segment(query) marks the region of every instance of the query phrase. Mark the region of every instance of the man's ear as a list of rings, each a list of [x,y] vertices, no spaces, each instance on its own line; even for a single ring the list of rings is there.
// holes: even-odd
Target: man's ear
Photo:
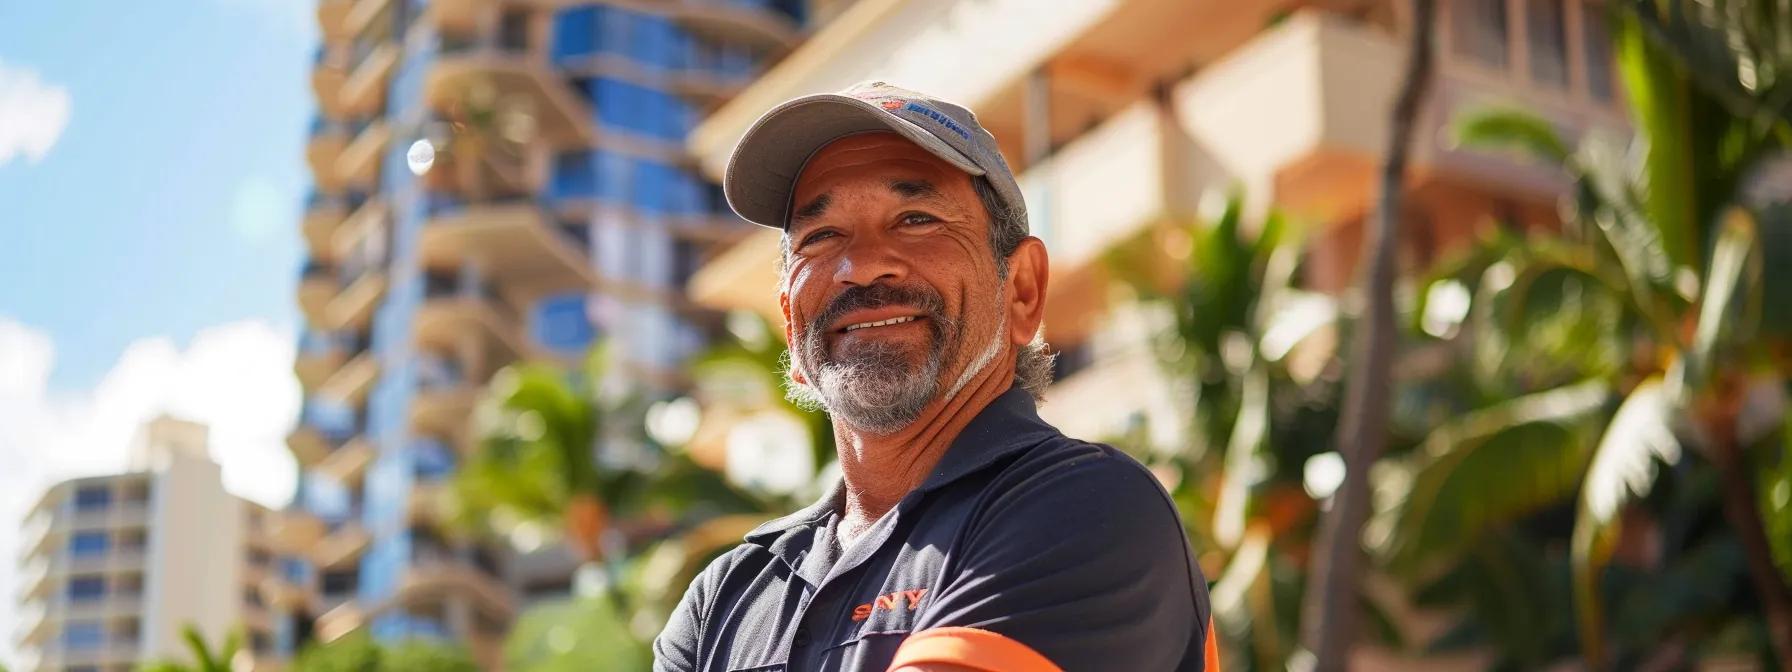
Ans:
[[[1043,241],[1028,235],[1009,256],[1009,269],[1006,281],[1006,305],[1010,343],[1023,347],[1035,338],[1043,321],[1049,277],[1049,263]]]
[[[790,307],[788,287],[781,287],[779,291],[779,300],[780,308],[783,318],[786,341],[791,362],[789,374],[794,381],[800,384],[809,384],[797,360],[799,349],[795,346],[794,335],[792,326],[793,322]]]

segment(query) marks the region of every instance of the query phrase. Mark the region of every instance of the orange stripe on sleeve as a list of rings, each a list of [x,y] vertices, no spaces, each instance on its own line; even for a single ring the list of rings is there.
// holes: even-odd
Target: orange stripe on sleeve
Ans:
[[[947,627],[926,630],[913,634],[905,640],[896,653],[889,669],[930,664],[951,664],[987,672],[1062,672],[1059,668],[1048,659],[1024,644],[991,631],[962,627]]]
[[[1205,634],[1204,657],[1204,670],[1208,672],[1216,672],[1220,671],[1218,640],[1217,634],[1214,630],[1212,618],[1210,614]]]

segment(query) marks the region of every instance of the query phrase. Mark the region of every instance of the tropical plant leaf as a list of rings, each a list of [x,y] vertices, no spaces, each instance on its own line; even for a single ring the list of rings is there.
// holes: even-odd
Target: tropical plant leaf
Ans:
[[[1412,459],[1410,488],[1382,514],[1393,525],[1385,554],[1394,568],[1411,572],[1430,560],[1457,556],[1476,542],[1482,531],[1562,499],[1572,492],[1587,456],[1586,427],[1604,405],[1609,393],[1604,380],[1592,380],[1529,395],[1476,411],[1437,429],[1428,436]]]
[[[1547,164],[1573,169],[1573,149],[1561,137],[1549,121],[1528,111],[1512,108],[1487,108],[1466,112],[1457,119],[1452,130],[1453,139],[1462,146],[1480,149],[1502,149],[1519,151]]]
[[[1270,416],[1267,372],[1261,364],[1252,368],[1245,378],[1240,406],[1225,453],[1225,468],[1213,526],[1215,539],[1225,548],[1234,548],[1243,540],[1249,509],[1250,490],[1270,476],[1268,464],[1259,454],[1267,443]]]
[[[1738,290],[1743,283],[1756,240],[1754,218],[1743,208],[1732,208],[1726,216],[1714,244],[1699,306],[1698,320],[1690,348],[1686,354],[1685,376],[1689,387],[1696,388],[1701,386],[1712,367],[1726,336],[1732,334],[1747,335],[1751,326],[1738,320],[1740,294]]]
[[[1674,412],[1668,388],[1659,377],[1652,377],[1635,387],[1618,409],[1602,435],[1581,487],[1581,497],[1571,542],[1571,552],[1577,620],[1585,656],[1595,670],[1603,667],[1604,656],[1603,620],[1598,584],[1600,570],[1609,558],[1616,542],[1618,521],[1626,505],[1647,494],[1654,485],[1657,461],[1672,463],[1678,460],[1681,447],[1672,430]]]

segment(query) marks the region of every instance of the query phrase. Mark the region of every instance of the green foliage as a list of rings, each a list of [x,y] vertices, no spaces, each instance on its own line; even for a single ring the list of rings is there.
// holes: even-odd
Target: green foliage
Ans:
[[[312,644],[303,649],[295,659],[292,668],[295,672],[475,672],[480,668],[463,649],[449,644],[422,639],[411,639],[390,645],[376,642],[364,632],[357,632],[326,644]]]
[[[637,637],[630,629],[631,616],[618,610],[613,601],[596,599],[576,599],[546,604],[533,608],[518,621],[505,646],[506,668],[520,672],[602,671],[628,672],[647,669],[651,666],[651,653],[643,638]]]
[[[191,664],[168,661],[155,661],[142,666],[139,669],[149,672],[228,672],[232,669],[231,662],[236,656],[241,647],[241,632],[231,631],[216,651],[212,650],[199,630],[191,624],[182,625],[181,636],[193,661]]]
[[[1783,381],[1788,372],[1777,307],[1784,281],[1762,270],[1792,261],[1782,228],[1760,226],[1779,212],[1738,207],[1739,187],[1762,158],[1790,146],[1785,105],[1792,97],[1787,37],[1750,22],[1785,19],[1784,9],[1744,0],[1695,3],[1660,0],[1628,0],[1614,13],[1616,51],[1638,140],[1628,153],[1595,136],[1571,151],[1544,121],[1513,110],[1480,111],[1459,121],[1456,136],[1467,145],[1518,149],[1561,166],[1576,184],[1568,228],[1554,240],[1492,241],[1480,266],[1470,264],[1450,279],[1476,286],[1469,322],[1478,356],[1471,399],[1579,380],[1625,398],[1588,405],[1595,432],[1578,422],[1565,432],[1539,434],[1529,422],[1503,422],[1483,440],[1463,441],[1447,426],[1426,443],[1433,463],[1418,473],[1412,493],[1401,503],[1395,554],[1474,552],[1475,532],[1500,534],[1576,491],[1569,566],[1578,643],[1590,665],[1635,664],[1634,657],[1694,628],[1724,608],[1691,598],[1711,593],[1710,581],[1741,581],[1735,537],[1669,539],[1666,544],[1691,555],[1649,580],[1658,598],[1646,609],[1624,585],[1627,567],[1610,567],[1624,534],[1639,520],[1672,520],[1675,511],[1653,511],[1648,503],[1660,480],[1659,463],[1703,471],[1710,466],[1682,462],[1682,445],[1712,452],[1711,437],[1736,431],[1707,410],[1736,404],[1736,382],[1760,374]],[[1473,502],[1435,528],[1429,523],[1444,510],[1426,493],[1449,492]],[[1474,462],[1491,445],[1503,445],[1507,465]],[[1709,510],[1713,492],[1679,506]],[[1501,506],[1520,498],[1510,493],[1526,493],[1527,507]],[[1762,507],[1771,525],[1778,518],[1769,501]],[[1467,555],[1458,569],[1481,561]]]

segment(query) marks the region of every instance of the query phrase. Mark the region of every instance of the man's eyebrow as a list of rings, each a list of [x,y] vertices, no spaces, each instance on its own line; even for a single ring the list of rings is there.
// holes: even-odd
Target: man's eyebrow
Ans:
[[[821,216],[831,204],[831,196],[827,193],[823,193],[811,200],[806,204],[796,209],[791,218],[789,229],[793,229]]]
[[[911,179],[899,179],[890,181],[887,185],[891,191],[907,199],[936,198],[941,195],[940,190],[931,182],[925,180]]]

